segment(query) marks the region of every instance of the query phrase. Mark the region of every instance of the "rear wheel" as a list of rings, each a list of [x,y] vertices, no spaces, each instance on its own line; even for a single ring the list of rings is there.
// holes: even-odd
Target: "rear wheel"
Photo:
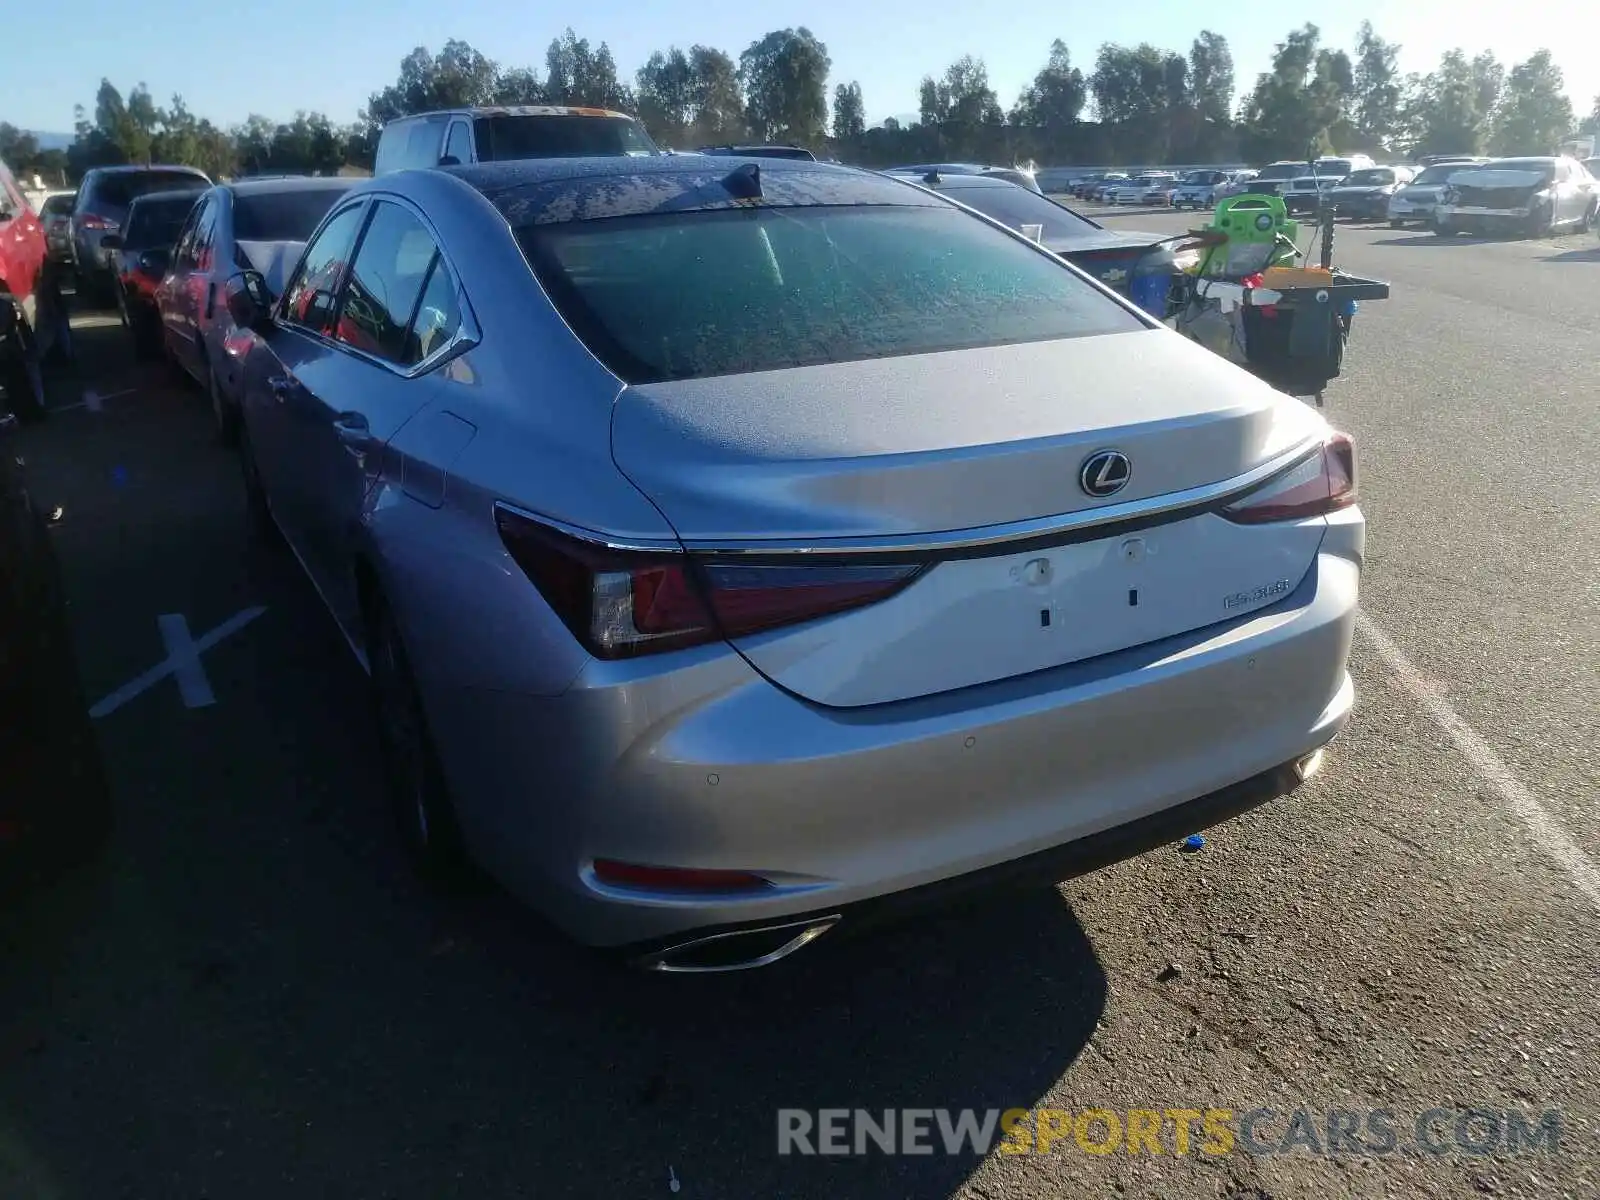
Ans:
[[[1535,208],[1529,215],[1525,231],[1525,236],[1531,239],[1541,239],[1549,236],[1554,232],[1553,210]]]
[[[0,387],[4,390],[6,403],[14,414],[22,421],[38,421],[44,418],[46,401],[41,366],[33,333],[21,311],[17,309],[11,333],[0,341]]]
[[[457,823],[428,727],[422,702],[394,615],[380,595],[367,599],[368,652],[374,707],[392,809],[404,846],[417,871],[431,882],[453,884],[463,879],[465,863]]]

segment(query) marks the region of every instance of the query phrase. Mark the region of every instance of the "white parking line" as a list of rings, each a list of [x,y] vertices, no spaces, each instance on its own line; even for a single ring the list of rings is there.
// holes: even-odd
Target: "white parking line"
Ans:
[[[196,640],[191,638],[185,618],[177,614],[167,614],[158,618],[158,625],[168,652],[168,658],[106,696],[90,708],[89,715],[97,720],[121,707],[170,675],[174,675],[185,704],[189,708],[209,706],[215,701],[199,655],[263,614],[267,609],[257,606],[245,609]]]
[[[1436,685],[1431,683],[1364,611],[1357,614],[1357,625],[1403,686],[1447,734],[1470,765],[1516,815],[1548,855],[1560,865],[1596,909],[1600,911],[1600,870],[1477,732],[1453,708]]]

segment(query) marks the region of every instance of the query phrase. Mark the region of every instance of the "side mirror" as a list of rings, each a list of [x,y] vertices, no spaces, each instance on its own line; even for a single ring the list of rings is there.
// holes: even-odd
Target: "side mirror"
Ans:
[[[152,248],[140,252],[137,261],[137,268],[141,273],[158,282],[166,274],[170,260],[170,251],[164,248]]]
[[[100,244],[103,249],[110,250],[121,250],[124,246],[124,242],[122,238],[119,234],[108,234],[103,237]]]
[[[460,161],[456,156],[447,154],[441,157],[438,161],[438,165],[442,167],[447,167],[461,165]]]
[[[226,307],[233,322],[239,328],[263,332],[270,326],[272,308],[275,301],[264,277],[258,271],[248,270],[231,277],[225,288]]]

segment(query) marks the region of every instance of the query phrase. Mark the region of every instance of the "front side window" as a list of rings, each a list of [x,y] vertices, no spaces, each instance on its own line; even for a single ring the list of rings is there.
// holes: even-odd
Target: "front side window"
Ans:
[[[614,374],[633,383],[712,376],[1144,329],[1139,320],[1052,257],[954,208],[883,206],[815,206],[651,215],[522,227],[517,234],[535,272],[567,322]]]
[[[286,292],[283,310],[284,319],[324,336],[332,333],[334,309],[340,287],[347,273],[351,250],[364,212],[364,205],[357,203],[335,215],[308,246]]]
[[[379,202],[355,256],[335,332],[336,339],[352,348],[395,363],[408,365],[407,332],[435,259],[436,247],[428,230],[410,210],[393,203]]]
[[[192,241],[189,265],[198,272],[208,272],[213,266],[219,203],[214,196],[204,201],[204,206],[198,217]]]

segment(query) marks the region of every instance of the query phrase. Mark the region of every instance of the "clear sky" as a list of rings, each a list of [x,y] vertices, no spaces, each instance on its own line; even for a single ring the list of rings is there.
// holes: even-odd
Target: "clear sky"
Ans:
[[[196,114],[230,126],[255,111],[281,121],[300,109],[324,111],[338,123],[353,120],[371,92],[395,80],[401,58],[419,43],[435,51],[450,37],[462,38],[502,65],[535,65],[542,76],[545,48],[568,23],[593,43],[607,41],[626,81],[653,49],[704,43],[736,55],[766,31],[805,24],[827,45],[834,65],[829,83],[860,81],[870,121],[915,112],[919,79],[967,52],[983,58],[1005,107],[1044,62],[1052,38],[1061,37],[1087,72],[1101,42],[1150,42],[1186,53],[1195,32],[1208,26],[1230,40],[1239,90],[1248,89],[1285,33],[1309,20],[1321,26],[1326,43],[1350,49],[1362,15],[1336,5],[1266,0],[1259,4],[1194,4],[1171,0],[1050,6],[914,0],[700,0],[671,4],[634,0],[601,0],[550,8],[517,0],[268,0],[259,4],[204,0],[76,0],[66,7],[37,3],[10,6],[0,23],[7,51],[0,81],[0,119],[24,128],[69,132],[75,103],[90,107],[102,75],[125,91],[144,81],[162,105],[177,91]],[[1483,0],[1397,0],[1376,24],[1379,34],[1402,45],[1402,70],[1430,71],[1443,51],[1458,45],[1470,54],[1491,48],[1508,67],[1543,46],[1553,50],[1578,116],[1588,112],[1600,87],[1600,18],[1591,0],[1536,0],[1524,7]]]

